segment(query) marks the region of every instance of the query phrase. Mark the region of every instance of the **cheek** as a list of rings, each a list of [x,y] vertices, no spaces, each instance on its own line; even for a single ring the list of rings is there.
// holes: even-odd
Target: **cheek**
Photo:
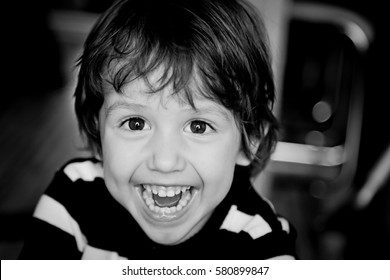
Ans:
[[[114,181],[116,185],[120,185],[128,182],[135,168],[134,163],[135,165],[134,159],[139,158],[136,152],[140,149],[135,148],[129,149],[128,145],[123,141],[108,131],[107,130],[105,134],[102,138],[102,148],[103,162],[105,173],[105,177],[109,180]]]
[[[239,150],[239,140],[231,135],[230,138],[226,138],[211,146],[207,149],[204,149],[202,153],[198,153],[196,157],[200,158],[196,167],[204,182],[205,186],[205,193],[214,196],[214,199],[219,200],[224,197],[229,190],[233,179],[234,170]],[[213,197],[208,199],[213,200]]]
[[[208,174],[204,174],[203,178],[204,182],[204,187],[203,191],[201,195],[202,199],[203,207],[210,210],[213,209],[220,204],[223,199],[225,198],[231,187],[232,182],[233,178],[233,171],[234,167],[223,166],[227,168],[220,168],[208,169]]]
[[[235,166],[240,149],[240,143],[239,138],[235,135],[226,135],[226,137],[222,137],[217,141],[210,145],[205,145],[202,149],[198,150],[194,156],[198,158],[200,163],[199,165],[205,170],[210,170],[211,173],[218,174],[222,173],[229,174]]]

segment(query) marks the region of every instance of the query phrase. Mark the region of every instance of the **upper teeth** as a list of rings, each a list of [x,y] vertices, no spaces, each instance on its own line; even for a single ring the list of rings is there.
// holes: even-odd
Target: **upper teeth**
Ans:
[[[150,185],[144,184],[143,186],[146,190],[147,191],[160,196],[161,197],[174,197],[172,196],[179,194],[180,192],[184,192],[183,193],[189,189],[190,189],[190,186],[181,186],[169,187],[154,185]]]

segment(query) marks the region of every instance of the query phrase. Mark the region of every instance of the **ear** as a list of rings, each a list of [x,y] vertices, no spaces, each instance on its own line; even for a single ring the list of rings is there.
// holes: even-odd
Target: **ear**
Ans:
[[[242,149],[241,150],[238,155],[237,159],[236,164],[243,166],[247,166],[250,165],[254,158],[259,147],[260,143],[260,139],[256,138],[251,138],[253,139],[248,139],[251,157],[249,159],[248,157]]]
[[[249,159],[242,149],[241,150],[237,158],[236,164],[243,166],[247,166],[250,165],[254,158],[257,152],[261,142],[260,138],[254,137],[248,137],[246,133],[244,132],[245,141],[249,143],[249,147],[251,156]],[[263,127],[263,134],[264,136],[268,134],[269,129],[269,125],[265,124]]]

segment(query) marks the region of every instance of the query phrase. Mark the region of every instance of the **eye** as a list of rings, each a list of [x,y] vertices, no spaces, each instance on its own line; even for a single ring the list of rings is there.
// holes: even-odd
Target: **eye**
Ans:
[[[126,124],[127,122],[127,126],[130,130],[135,131],[139,131],[144,130],[149,128],[149,127],[145,121],[145,120],[139,117],[133,117],[128,119],[123,123]]]
[[[213,129],[209,124],[203,121],[199,120],[194,120],[189,123],[188,128],[185,129],[187,132],[189,128],[189,130],[191,133],[198,134],[202,134],[209,133],[211,128],[212,129]]]

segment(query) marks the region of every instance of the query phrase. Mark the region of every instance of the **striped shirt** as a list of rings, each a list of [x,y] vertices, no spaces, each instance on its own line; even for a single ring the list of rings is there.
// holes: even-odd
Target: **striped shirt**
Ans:
[[[295,231],[287,220],[277,214],[271,203],[259,196],[250,183],[247,169],[237,166],[232,186],[227,196],[214,211],[210,218],[200,231],[188,240],[176,245],[161,245],[149,239],[127,210],[120,205],[109,193],[104,183],[102,165],[95,159],[76,159],[69,162],[56,173],[53,180],[38,202],[20,259],[265,259],[277,257],[295,258]]]

